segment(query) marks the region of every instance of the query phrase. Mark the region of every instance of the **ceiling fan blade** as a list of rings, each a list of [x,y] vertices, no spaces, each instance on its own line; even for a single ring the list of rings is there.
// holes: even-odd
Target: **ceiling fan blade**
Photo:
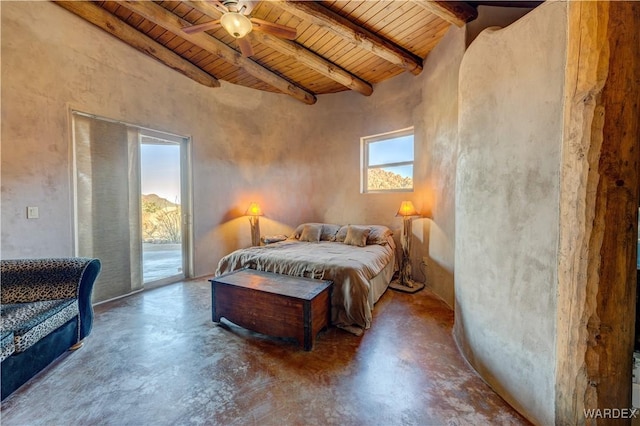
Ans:
[[[249,18],[253,24],[253,29],[259,31],[274,35],[285,39],[294,40],[297,36],[297,30],[294,28],[270,22],[255,18]]]
[[[212,21],[200,24],[199,24],[181,28],[185,33],[190,34],[211,30],[217,28],[221,26],[219,19]]]
[[[237,39],[238,45],[243,56],[248,57],[254,56],[254,52],[251,44],[249,40],[245,37]]]

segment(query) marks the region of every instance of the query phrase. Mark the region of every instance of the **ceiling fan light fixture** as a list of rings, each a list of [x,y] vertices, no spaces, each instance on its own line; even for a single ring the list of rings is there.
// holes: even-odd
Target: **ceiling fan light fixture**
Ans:
[[[220,22],[221,26],[231,35],[236,38],[241,38],[247,35],[252,29],[252,24],[249,18],[242,14],[237,12],[228,12],[221,17]]]

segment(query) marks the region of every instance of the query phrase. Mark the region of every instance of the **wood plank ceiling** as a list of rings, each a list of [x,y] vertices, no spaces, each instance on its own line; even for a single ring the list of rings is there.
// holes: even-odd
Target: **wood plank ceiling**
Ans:
[[[461,26],[477,16],[476,7],[465,2],[417,0],[369,1],[355,0],[297,1],[279,0],[255,2],[240,2],[251,17],[294,28],[298,31],[294,40],[287,40],[255,29],[246,36],[252,47],[253,55],[248,57],[242,55],[235,38],[221,27],[204,32],[186,34],[182,28],[219,19],[225,9],[216,1],[54,1],[59,5],[205,86],[218,88],[220,80],[260,90],[287,94],[307,104],[316,103],[316,95],[352,90],[370,96],[374,85],[404,72],[421,73],[423,61],[452,24]]]

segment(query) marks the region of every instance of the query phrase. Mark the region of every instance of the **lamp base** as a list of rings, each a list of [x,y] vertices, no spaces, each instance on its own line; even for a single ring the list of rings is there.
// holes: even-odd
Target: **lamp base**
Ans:
[[[408,283],[401,283],[399,279],[393,279],[389,285],[389,287],[395,290],[408,293],[415,293],[421,290],[425,287],[425,283],[418,282],[411,280],[408,281]]]

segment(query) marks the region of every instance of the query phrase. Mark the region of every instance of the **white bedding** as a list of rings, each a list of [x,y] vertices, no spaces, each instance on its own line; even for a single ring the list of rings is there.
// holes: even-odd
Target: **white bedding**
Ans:
[[[378,283],[377,288],[372,287],[372,281],[379,275],[384,276],[387,286],[391,276],[395,270],[395,246],[390,236],[389,243],[382,245],[376,244],[359,247],[337,242],[322,241],[318,242],[302,242],[295,240],[288,240],[263,246],[237,250],[221,259],[216,272],[219,275],[247,267],[254,269],[289,275],[329,280],[334,282],[332,297],[332,324],[345,328],[356,327],[367,329],[371,324],[373,305],[383,292]]]

